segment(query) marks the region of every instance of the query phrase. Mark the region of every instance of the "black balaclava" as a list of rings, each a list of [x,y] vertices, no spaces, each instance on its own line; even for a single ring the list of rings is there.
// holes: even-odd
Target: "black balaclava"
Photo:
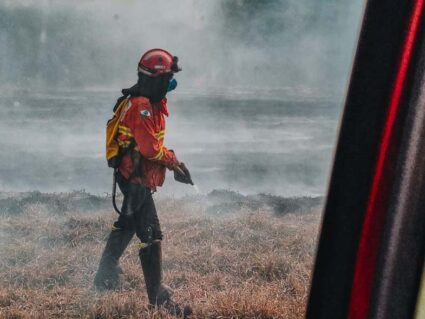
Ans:
[[[162,74],[156,77],[150,77],[144,74],[139,72],[138,75],[138,82],[132,87],[128,89],[123,89],[122,92],[125,96],[131,95],[132,96],[144,96],[148,98],[152,103],[156,103],[161,101],[166,95],[168,90],[169,82],[172,77],[172,73],[168,73]]]

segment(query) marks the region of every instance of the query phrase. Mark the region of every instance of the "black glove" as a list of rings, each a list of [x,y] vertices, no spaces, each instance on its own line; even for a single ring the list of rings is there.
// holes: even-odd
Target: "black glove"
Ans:
[[[174,168],[174,179],[179,182],[186,184],[189,184],[194,185],[193,181],[192,181],[190,173],[184,163],[180,163],[179,165]]]

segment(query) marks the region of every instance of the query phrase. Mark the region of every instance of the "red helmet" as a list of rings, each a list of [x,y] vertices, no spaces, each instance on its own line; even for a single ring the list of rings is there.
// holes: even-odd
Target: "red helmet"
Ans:
[[[178,58],[172,55],[168,52],[162,49],[155,48],[157,49],[152,49],[146,52],[141,58],[138,65],[138,71],[150,77],[156,77],[162,74],[167,73],[175,73],[181,70],[178,66]]]

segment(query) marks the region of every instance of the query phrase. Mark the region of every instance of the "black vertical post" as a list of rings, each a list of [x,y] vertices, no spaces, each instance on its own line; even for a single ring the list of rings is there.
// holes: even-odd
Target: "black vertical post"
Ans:
[[[364,317],[349,314],[350,305],[356,262],[365,214],[370,198],[377,160],[380,152],[383,134],[403,51],[412,14],[417,1],[369,0],[367,3],[345,105],[323,219],[319,245],[315,265],[306,317],[310,319],[354,318],[359,319]],[[401,138],[408,108],[399,107],[400,111],[395,120],[392,143],[389,148],[387,162],[394,163],[394,167],[388,166],[383,171],[386,183],[386,197],[381,197],[381,209],[388,211],[390,198],[397,172],[396,167],[398,152],[401,147]],[[404,96],[400,103],[407,103]]]

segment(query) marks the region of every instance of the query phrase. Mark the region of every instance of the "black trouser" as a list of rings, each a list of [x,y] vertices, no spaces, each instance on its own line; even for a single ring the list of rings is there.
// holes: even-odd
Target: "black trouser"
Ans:
[[[158,241],[162,239],[162,234],[156,210],[150,189],[142,185],[131,183],[122,176],[121,174],[117,173],[116,179],[124,197],[121,214],[115,223],[109,236],[99,264],[99,267],[94,282],[97,288],[102,289],[109,289],[114,288],[118,284],[120,269],[118,265],[119,260],[135,233],[141,242],[141,252],[145,254],[150,253],[150,249],[142,249],[152,246],[151,244],[156,243],[154,249],[161,244]],[[145,259],[149,259],[148,255]]]
[[[155,240],[162,240],[162,233],[157,213],[150,189],[143,185],[135,184],[130,182],[119,173],[118,172],[116,178],[120,189],[124,196],[123,206],[122,204],[121,214],[118,219],[114,224],[114,228],[123,229],[135,232],[142,243],[150,243]]]

